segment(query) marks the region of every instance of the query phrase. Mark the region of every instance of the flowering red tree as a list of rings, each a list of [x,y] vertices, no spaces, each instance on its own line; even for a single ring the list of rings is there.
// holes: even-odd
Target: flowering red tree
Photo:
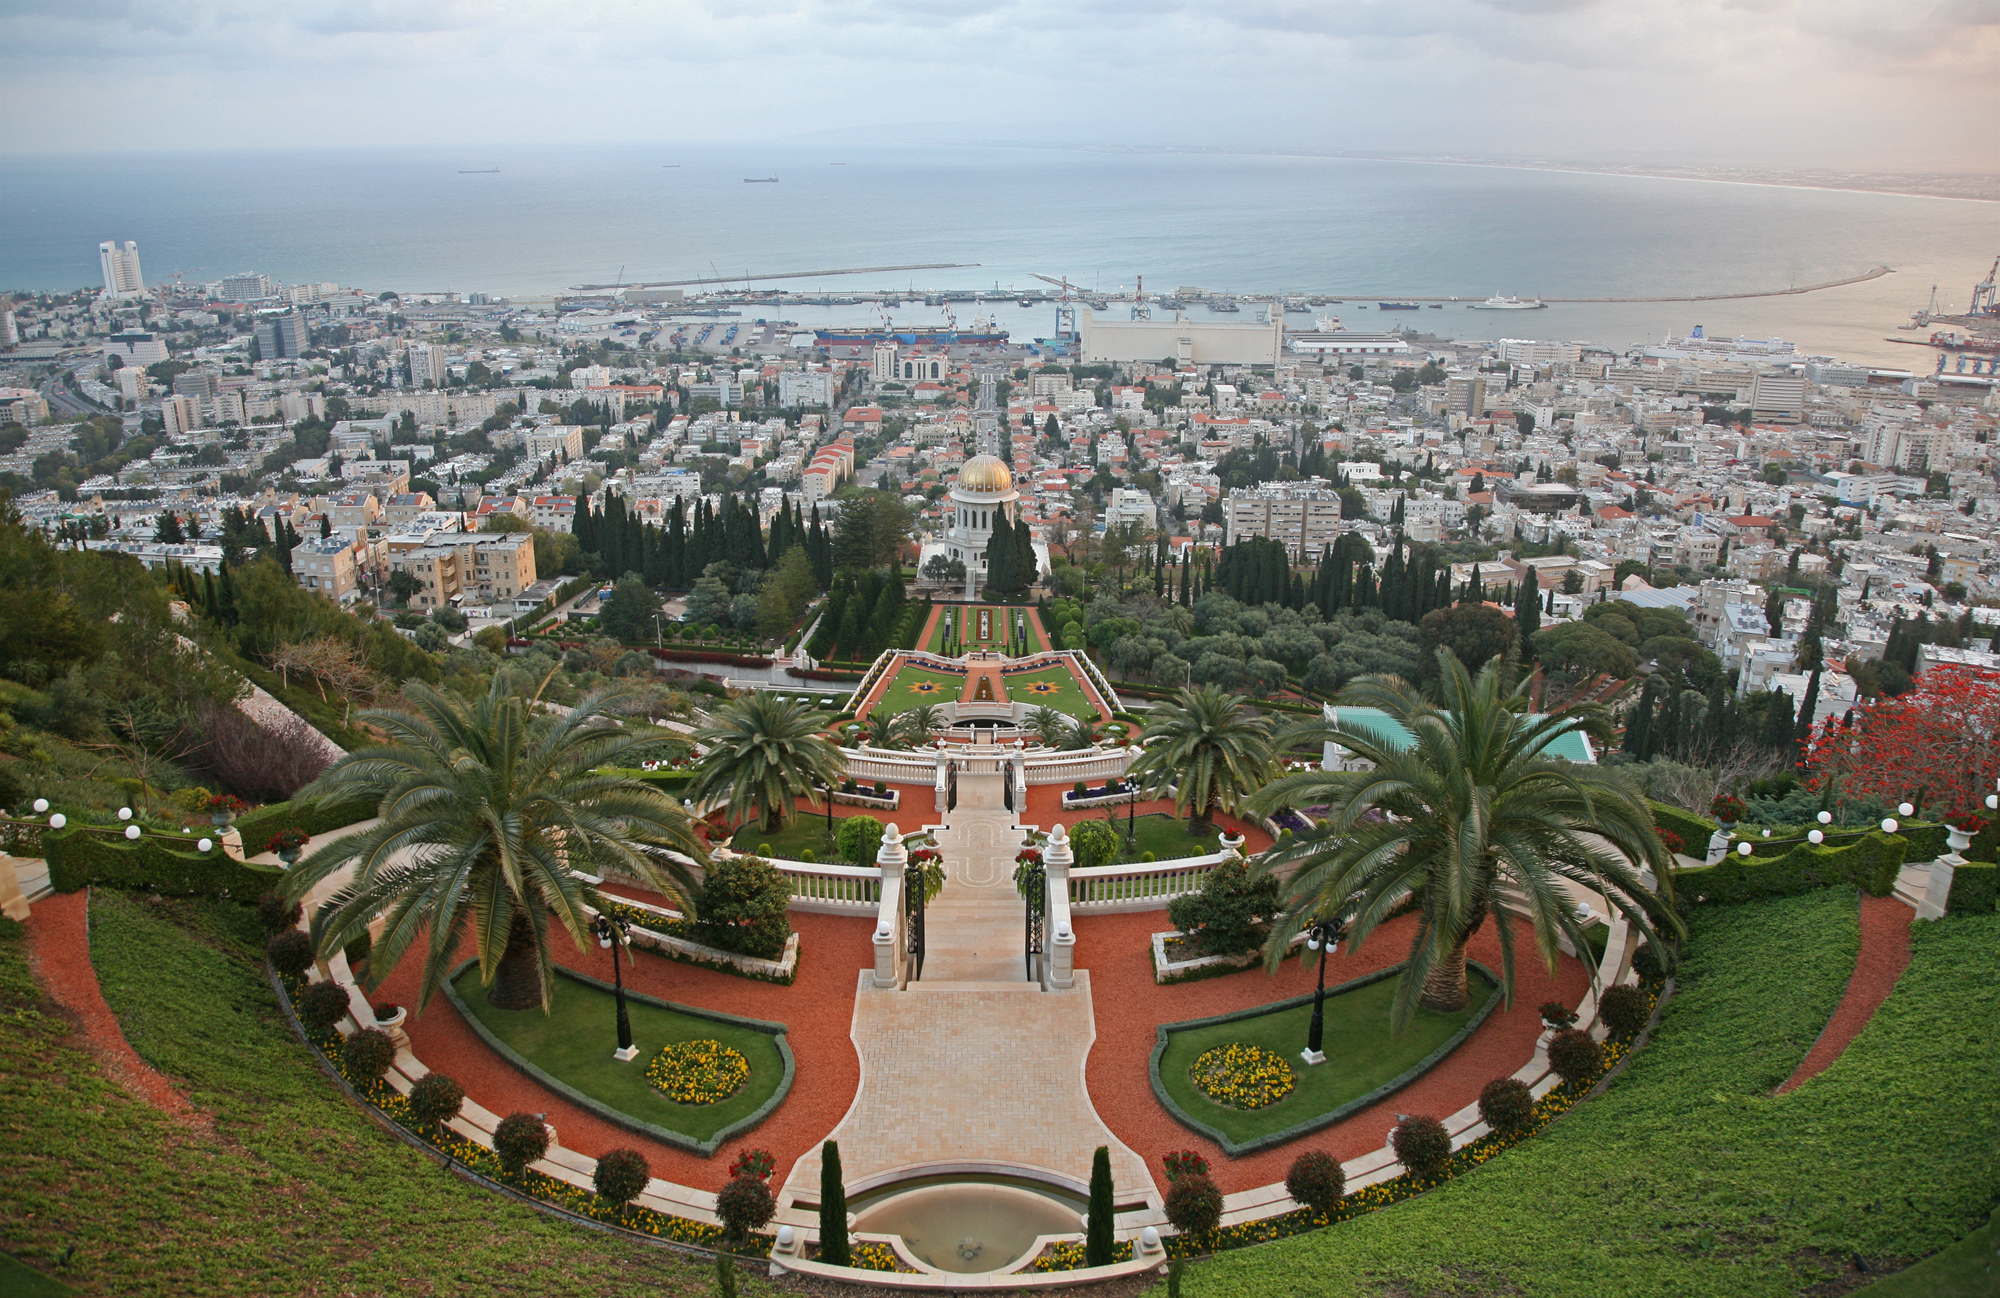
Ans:
[[[1821,778],[1835,778],[1840,795],[1892,805],[1923,791],[1927,810],[1968,813],[1984,805],[2000,767],[2000,675],[1957,667],[1935,666],[1921,674],[1913,690],[1863,705],[1854,712],[1851,726],[1831,717],[1815,729],[1809,745],[1809,759]]]

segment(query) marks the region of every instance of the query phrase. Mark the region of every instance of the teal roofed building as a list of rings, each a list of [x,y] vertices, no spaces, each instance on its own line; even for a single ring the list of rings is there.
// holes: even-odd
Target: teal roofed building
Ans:
[[[1372,734],[1383,744],[1400,749],[1408,747],[1414,739],[1407,729],[1379,709],[1325,704],[1322,711],[1328,722]],[[1596,755],[1588,737],[1581,732],[1571,731],[1560,736],[1543,750],[1545,755],[1583,764],[1595,764]],[[1328,741],[1325,747],[1322,765],[1325,770],[1365,769],[1368,764],[1339,745]]]

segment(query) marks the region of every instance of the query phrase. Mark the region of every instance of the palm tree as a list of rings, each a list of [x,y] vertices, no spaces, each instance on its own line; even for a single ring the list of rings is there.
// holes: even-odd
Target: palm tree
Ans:
[[[866,743],[873,747],[887,749],[900,749],[906,747],[900,714],[892,714],[878,709],[871,712],[865,726]]]
[[[922,704],[904,711],[897,718],[897,727],[900,737],[910,745],[919,746],[928,744],[933,733],[945,729],[947,722],[942,707],[936,704]]]
[[[836,786],[844,777],[844,764],[838,749],[821,734],[818,718],[810,706],[792,701],[760,689],[714,710],[709,724],[694,737],[707,751],[688,793],[697,802],[713,801],[727,806],[735,813],[757,812],[764,831],[780,829],[795,797],[810,793],[816,785]]]
[[[1498,661],[1472,676],[1451,651],[1440,649],[1436,703],[1397,677],[1373,677],[1351,683],[1338,697],[1341,706],[1376,708],[1413,738],[1406,748],[1380,730],[1350,720],[1302,722],[1280,736],[1280,745],[1337,743],[1373,765],[1373,770],[1293,773],[1254,793],[1246,806],[1260,815],[1287,806],[1326,804],[1331,810],[1319,828],[1263,855],[1259,871],[1287,873],[1284,910],[1272,927],[1266,959],[1275,968],[1293,935],[1315,917],[1351,916],[1350,937],[1358,943],[1420,889],[1419,925],[1395,996],[1391,1026],[1400,1031],[1416,1008],[1450,1012],[1468,1005],[1466,946],[1490,914],[1498,920],[1503,995],[1512,1003],[1516,920],[1530,928],[1544,964],[1554,970],[1560,934],[1586,950],[1583,928],[1563,881],[1603,895],[1656,945],[1655,922],[1679,933],[1681,924],[1670,907],[1669,858],[1640,789],[1621,772],[1546,756],[1551,744],[1573,732],[1605,737],[1610,723],[1601,706],[1570,706],[1541,717],[1527,712],[1527,681],[1508,689]],[[1643,885],[1634,862],[1652,866],[1664,898]]]
[[[1065,714],[1045,704],[1034,708],[1026,717],[1026,727],[1044,747],[1058,749],[1065,748],[1072,733],[1070,718]]]
[[[1212,831],[1212,817],[1217,810],[1233,810],[1239,801],[1274,778],[1278,772],[1268,720],[1242,709],[1240,699],[1211,684],[1176,692],[1173,701],[1156,704],[1141,740],[1144,750],[1127,771],[1127,778],[1139,784],[1149,796],[1157,796],[1172,783],[1176,810],[1190,813],[1189,834],[1200,837]]]
[[[418,683],[405,688],[416,710],[368,709],[359,718],[388,736],[386,743],[348,753],[299,794],[305,802],[374,804],[381,820],[373,828],[329,842],[286,873],[278,891],[295,902],[343,870],[353,876],[313,913],[311,932],[317,951],[336,951],[366,931],[373,918],[386,912],[387,920],[372,948],[370,966],[385,975],[421,936],[425,953],[417,1008],[427,1006],[468,936],[492,1004],[502,1009],[548,1008],[552,989],[551,915],[582,949],[591,926],[584,909],[599,905],[593,878],[613,867],[684,903],[694,886],[681,857],[704,862],[707,852],[674,798],[641,781],[598,772],[629,763],[629,752],[656,740],[649,728],[622,729],[606,715],[618,692],[591,693],[565,716],[543,714],[497,679],[475,703]]]

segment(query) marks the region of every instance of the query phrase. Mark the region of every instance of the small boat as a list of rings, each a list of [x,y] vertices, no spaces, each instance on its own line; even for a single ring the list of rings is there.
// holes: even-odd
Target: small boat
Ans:
[[[1402,302],[1378,301],[1377,308],[1383,310],[1415,310],[1420,309],[1419,304],[1412,302]]]
[[[1443,309],[1442,304],[1434,303],[1429,304],[1429,309]]]
[[[745,178],[743,183],[779,183],[779,178],[774,175],[763,178]]]

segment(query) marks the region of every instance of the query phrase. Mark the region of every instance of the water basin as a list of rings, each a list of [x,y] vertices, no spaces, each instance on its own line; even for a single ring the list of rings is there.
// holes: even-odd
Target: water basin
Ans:
[[[1039,1235],[1080,1235],[1080,1223],[1076,1207],[1052,1195],[1014,1185],[980,1182],[949,1182],[893,1192],[856,1213],[855,1231],[901,1236],[911,1255],[940,1270],[955,1273],[984,1273],[1004,1270],[1025,1258]]]

